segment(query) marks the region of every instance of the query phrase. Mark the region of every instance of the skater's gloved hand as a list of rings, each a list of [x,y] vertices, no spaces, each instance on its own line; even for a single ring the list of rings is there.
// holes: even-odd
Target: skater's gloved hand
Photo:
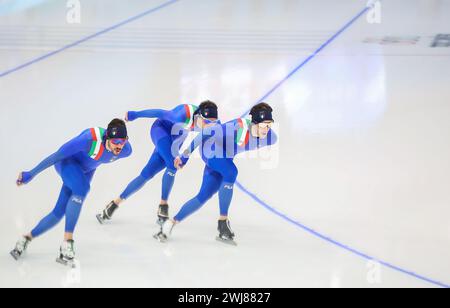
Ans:
[[[127,112],[127,113],[125,117],[125,121],[127,122],[136,120],[137,116],[137,112],[131,111]]]
[[[21,172],[18,177],[17,181],[16,182],[17,186],[21,186],[25,184],[28,184],[33,178],[30,172]]]
[[[184,166],[182,159],[180,157],[176,157],[176,159],[174,161],[174,166],[175,166],[177,170],[181,170]]]

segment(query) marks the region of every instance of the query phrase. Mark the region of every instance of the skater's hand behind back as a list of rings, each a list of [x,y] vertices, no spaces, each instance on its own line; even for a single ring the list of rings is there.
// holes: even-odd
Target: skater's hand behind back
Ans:
[[[131,122],[137,119],[138,115],[138,113],[134,111],[128,111],[125,116],[125,121],[127,122]]]
[[[21,172],[19,175],[17,180],[16,181],[16,185],[19,187],[29,183],[32,179],[32,178],[29,172]]]
[[[21,186],[23,185],[22,180],[22,171],[17,178],[16,184],[17,186]]]
[[[22,171],[19,175],[17,180],[16,181],[16,185],[19,187],[23,185],[24,184],[23,182],[23,178]]]
[[[184,166],[183,167],[183,163],[180,157],[177,157],[174,161],[174,166],[178,169],[176,170],[181,170]]]

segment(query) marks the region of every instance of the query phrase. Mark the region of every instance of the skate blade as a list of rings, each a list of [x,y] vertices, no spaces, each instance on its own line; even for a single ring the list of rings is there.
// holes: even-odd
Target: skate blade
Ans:
[[[216,240],[219,242],[233,246],[238,246],[237,242],[236,242],[233,240],[229,240],[223,239],[220,237],[216,237]]]
[[[56,262],[67,267],[76,268],[76,265],[74,261],[69,261],[63,260],[59,258],[58,259],[57,257]]]
[[[158,233],[153,236],[154,238],[155,239],[161,243],[167,243],[168,239],[168,237],[164,234],[161,232]]]
[[[105,224],[105,220],[103,220],[102,215],[103,214],[99,214],[97,215],[96,216],[96,217],[98,221],[101,225],[104,225]]]
[[[17,261],[20,259],[21,255],[14,250],[13,249],[10,253],[11,256]]]

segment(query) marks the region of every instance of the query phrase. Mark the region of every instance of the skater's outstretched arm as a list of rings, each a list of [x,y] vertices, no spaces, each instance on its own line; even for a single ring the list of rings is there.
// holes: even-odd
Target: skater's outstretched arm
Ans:
[[[56,152],[51,155],[45,159],[38,165],[30,171],[22,172],[19,176],[17,183],[18,186],[25,184],[27,184],[33,180],[33,178],[43,171],[61,161],[80,152],[84,151],[88,151],[90,146],[91,142],[87,136],[87,134],[83,134],[66,143]]]
[[[189,110],[189,105],[180,105],[172,110],[155,109],[151,109],[142,111],[130,111],[127,113],[126,120],[129,121],[133,121],[140,118],[155,118],[168,121],[174,123],[181,123],[185,122],[187,117],[193,117],[193,114],[189,114],[196,110]]]
[[[126,120],[129,121],[133,121],[137,119],[144,118],[156,118],[160,119],[166,117],[169,111],[161,109],[148,109],[150,110],[138,111],[130,111],[127,113]]]

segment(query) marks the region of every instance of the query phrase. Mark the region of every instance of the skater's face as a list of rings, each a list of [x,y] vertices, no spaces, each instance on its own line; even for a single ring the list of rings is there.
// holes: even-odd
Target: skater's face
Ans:
[[[108,146],[111,152],[113,152],[114,155],[117,156],[121,153],[127,142],[127,140],[110,139],[109,141],[108,139]]]
[[[273,125],[273,122],[271,121],[267,121],[257,124],[257,133],[259,138],[263,139],[267,138],[268,135]]]

